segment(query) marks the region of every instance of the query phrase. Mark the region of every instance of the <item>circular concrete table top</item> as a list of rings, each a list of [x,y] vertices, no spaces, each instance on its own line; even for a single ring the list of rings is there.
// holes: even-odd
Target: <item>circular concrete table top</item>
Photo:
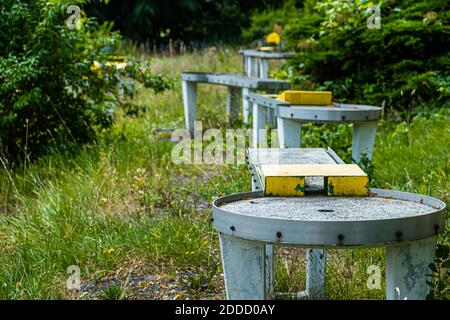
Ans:
[[[290,244],[308,247],[342,247],[357,246],[362,247],[396,245],[403,242],[424,239],[435,235],[444,230],[444,214],[445,204],[439,200],[426,196],[410,193],[390,190],[376,189],[371,189],[371,197],[331,197],[324,195],[308,195],[304,197],[264,197],[262,192],[242,193],[228,196],[215,200],[213,204],[213,212],[214,226],[219,232],[246,239],[266,242]]]

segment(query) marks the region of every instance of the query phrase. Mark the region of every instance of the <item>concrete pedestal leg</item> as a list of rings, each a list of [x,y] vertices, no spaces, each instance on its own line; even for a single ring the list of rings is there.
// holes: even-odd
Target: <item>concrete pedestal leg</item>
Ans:
[[[266,59],[260,59],[259,70],[259,72],[260,78],[264,79],[268,79],[269,77],[269,61]]]
[[[274,273],[275,261],[274,246],[271,244],[266,244],[265,248],[266,276],[266,295],[268,299],[272,299],[275,295],[274,290]]]
[[[265,111],[266,107],[254,103],[253,106],[253,148],[258,148],[263,145],[266,147],[267,143],[266,134],[262,135],[261,133],[264,132],[265,128],[266,120],[266,116]],[[263,139],[266,140],[266,141],[262,141]]]
[[[268,108],[266,116],[266,122],[268,125],[270,129],[278,128],[277,127],[277,120],[275,116],[275,110],[271,108]]]
[[[248,77],[247,69],[248,71],[248,65],[249,61],[248,63],[249,58],[244,55],[243,58],[243,74],[247,75]]]
[[[259,69],[258,64],[259,62],[257,58],[247,58],[247,73],[246,71],[247,76],[252,77],[258,77]]]
[[[352,149],[352,158],[355,163],[360,163],[363,154],[365,154],[370,161],[372,158],[377,128],[377,121],[370,121],[372,122],[354,123],[353,126]]]
[[[290,119],[282,118],[277,116],[278,135],[279,139],[279,144],[280,148],[300,148],[301,144],[301,124]]]
[[[239,110],[239,104],[241,92],[240,94],[240,88],[228,86],[230,87],[227,87],[228,93],[227,91],[226,107],[226,111],[227,121],[229,122],[237,119],[238,118]]]
[[[196,116],[197,91],[197,82],[182,81],[182,90],[183,96],[184,110],[186,127],[193,135],[194,127],[194,123]]]
[[[232,300],[236,300],[240,299],[245,300],[262,300],[267,298],[266,281],[267,283],[266,272],[265,244],[261,242],[247,240],[222,234],[220,234],[220,241],[227,299]]]
[[[325,295],[326,275],[326,251],[322,249],[307,249],[307,261],[306,284],[306,292],[309,299],[323,299]]]
[[[428,266],[434,260],[436,245],[436,237],[432,237],[427,239],[412,242],[386,248],[386,296],[387,300],[424,300],[429,292],[429,287],[426,282],[430,277],[431,271]]]
[[[252,113],[252,103],[248,100],[245,97],[252,91],[248,88],[244,88],[242,89],[243,113],[243,121],[245,124],[249,124],[249,117]]]

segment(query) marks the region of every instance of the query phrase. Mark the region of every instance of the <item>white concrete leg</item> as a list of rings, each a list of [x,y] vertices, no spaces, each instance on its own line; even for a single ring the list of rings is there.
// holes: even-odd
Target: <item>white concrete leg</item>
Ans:
[[[197,83],[188,81],[182,81],[182,90],[183,96],[184,110],[186,127],[193,135],[194,129],[194,123],[196,116],[197,91]]]
[[[266,288],[267,298],[272,299],[273,299],[275,295],[274,290],[274,267],[275,261],[274,246],[271,244],[266,244],[265,248],[266,266]]]
[[[325,295],[326,275],[326,251],[322,249],[307,249],[307,260],[306,283],[306,292],[309,299],[323,299]]]
[[[275,114],[275,110],[274,110],[271,108],[267,110],[267,112],[266,116],[267,120],[266,120],[268,124],[270,129],[278,128],[277,127],[277,120]]]
[[[227,121],[230,122],[231,120],[235,120],[238,118],[239,110],[239,102],[241,93],[239,88],[230,86],[228,86],[227,89],[228,90],[227,94],[226,107],[226,111]]]
[[[248,62],[249,58],[243,55],[243,74],[248,76],[247,69],[248,71]]]
[[[277,116],[278,135],[280,148],[300,148],[301,144],[301,124],[290,119],[282,118]]]
[[[260,78],[267,79],[269,78],[269,61],[266,59],[260,59],[260,63],[259,65],[260,69],[259,72]]]
[[[252,76],[252,72],[253,66],[252,67],[253,61],[254,60],[250,57],[246,57],[245,60],[246,60],[245,67],[245,74],[250,77]]]
[[[253,148],[258,148],[262,146],[263,145],[267,145],[267,139],[265,134],[262,135],[261,133],[264,132],[266,123],[266,115],[264,111],[265,111],[266,107],[254,103],[253,106]]]
[[[252,104],[254,104],[245,98],[251,91],[249,88],[243,88],[242,91],[243,110],[243,121],[245,124],[249,124],[249,117],[252,113]]]
[[[263,300],[267,298],[266,281],[266,273],[265,244],[261,242],[247,240],[222,234],[220,234],[220,241],[222,256],[222,261],[224,273],[227,299],[232,300]]]
[[[377,121],[370,121],[372,122],[354,123],[353,126],[352,149],[352,158],[355,163],[360,163],[363,154],[365,154],[370,161],[372,158],[375,141],[377,128]]]
[[[257,58],[248,58],[247,63],[247,73],[246,71],[247,76],[252,77],[258,77],[259,69],[260,68],[258,66],[259,62]]]
[[[432,237],[427,239],[403,244],[386,248],[386,296],[387,300],[424,300],[429,292],[429,287],[426,282],[430,277],[431,271],[428,266],[434,260],[436,245],[436,237]]]

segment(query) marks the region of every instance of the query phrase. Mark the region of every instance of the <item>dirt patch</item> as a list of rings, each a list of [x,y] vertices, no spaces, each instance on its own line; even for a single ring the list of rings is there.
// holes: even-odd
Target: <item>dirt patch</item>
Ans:
[[[157,275],[133,275],[126,278],[107,278],[99,280],[88,281],[82,284],[78,294],[78,299],[116,299],[139,300],[187,300],[191,299],[212,300],[224,299],[223,285],[218,285],[207,290],[193,292],[186,280],[190,276],[185,273],[177,273],[175,278]]]

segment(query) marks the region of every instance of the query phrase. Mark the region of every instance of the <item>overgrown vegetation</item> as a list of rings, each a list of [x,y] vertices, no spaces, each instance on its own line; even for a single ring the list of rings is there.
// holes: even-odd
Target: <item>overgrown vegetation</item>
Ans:
[[[113,278],[115,285],[101,289],[94,297],[103,299],[134,298],[136,293],[126,286],[127,275],[158,275],[172,280],[183,291],[170,294],[166,298],[223,298],[223,281],[221,275],[220,251],[216,233],[210,226],[210,204],[213,198],[221,195],[250,190],[250,176],[243,166],[176,166],[170,161],[172,143],[155,129],[172,129],[182,127],[184,123],[180,80],[175,82],[175,88],[157,96],[149,90],[140,91],[132,102],[147,107],[141,116],[128,116],[120,110],[118,120],[109,131],[103,132],[98,143],[84,146],[76,155],[63,152],[44,157],[27,167],[7,172],[1,167],[0,187],[0,298],[12,299],[41,298],[83,298],[80,293],[66,289],[67,266],[79,265],[83,283]],[[410,117],[405,121],[391,114],[379,125],[374,160],[373,183],[376,187],[398,189],[432,195],[449,203],[449,154],[442,146],[449,144],[450,116],[446,110],[433,109]],[[330,281],[327,288],[327,297],[334,299],[384,299],[384,289],[367,290],[367,264],[380,265],[383,275],[384,251],[377,248],[332,252],[329,261]],[[197,71],[240,71],[241,57],[212,50],[183,56],[155,58],[153,64],[155,72],[178,76],[180,71],[192,66]],[[351,126],[326,126],[322,128],[310,125],[304,128],[305,146],[331,146],[347,161],[351,143]],[[226,127],[224,116],[226,91],[216,86],[199,86],[199,102],[198,117],[207,129]],[[303,250],[297,255],[281,255],[277,262],[276,289],[287,293],[304,289]],[[162,285],[157,284],[157,290],[164,290]]]
[[[242,166],[175,165],[171,160],[172,143],[168,138],[172,129],[184,127],[182,95],[179,76],[181,71],[238,72],[242,70],[241,57],[232,50],[212,48],[179,56],[154,57],[151,66],[146,54],[142,53],[120,47],[120,35],[111,32],[111,24],[99,25],[95,20],[84,18],[80,30],[66,28],[68,1],[21,0],[15,1],[0,0],[0,209],[0,299],[46,299],[67,298],[130,299],[142,297],[180,299],[191,298],[223,298],[223,283],[217,234],[210,226],[210,203],[216,196],[251,190],[249,172]],[[450,159],[447,148],[450,142],[449,75],[448,35],[449,3],[442,1],[420,2],[393,0],[381,2],[381,30],[371,30],[366,28],[368,1],[306,1],[286,1],[279,9],[259,10],[252,18],[252,27],[244,32],[248,39],[257,40],[272,30],[275,23],[283,26],[283,38],[298,55],[277,76],[292,79],[299,88],[330,89],[338,100],[387,106],[383,120],[379,122],[374,156],[369,172],[372,186],[420,193],[439,198],[449,205]],[[163,41],[173,38],[199,39],[223,31],[223,39],[234,35],[248,9],[254,6],[238,1],[190,1],[164,2],[143,0],[126,2],[134,7],[120,27],[130,34],[146,29],[139,37]],[[384,299],[384,288],[369,290],[366,285],[368,265],[378,265],[384,271],[384,252],[380,249],[329,250],[327,299]],[[331,147],[348,163],[351,159],[351,125],[304,124],[302,135],[303,147]],[[305,282],[303,250],[294,251],[277,248],[276,291],[288,292],[303,290]],[[205,128],[225,128],[230,125],[224,119],[226,91],[219,87],[201,85],[199,89],[197,117]],[[430,265],[430,299],[449,299],[449,231],[440,236],[435,262]],[[163,23],[147,29],[150,16],[172,5],[167,24],[181,14],[186,19],[206,8],[199,20],[182,20],[168,31]],[[82,284],[97,288],[89,293],[66,289],[67,267],[80,266]],[[208,20],[209,12],[214,12],[234,26],[227,31],[222,22]],[[110,1],[112,13],[123,9],[124,2]],[[122,51],[133,53],[127,58],[114,57]],[[172,88],[169,78],[177,78]]]
[[[287,47],[297,52],[296,58],[289,62],[290,69],[279,75],[293,79],[300,88],[308,89],[331,90],[337,100],[380,105],[400,111],[434,107],[450,107],[450,47],[448,41],[450,34],[450,3],[444,0],[428,1],[401,0],[367,1],[327,1],[305,1],[302,8],[297,8],[292,2],[288,7],[273,11],[262,12],[252,18],[254,25],[248,32],[252,35],[258,28],[259,22],[281,16],[283,21],[278,22],[285,25],[283,34]],[[381,13],[381,23],[379,29],[367,27],[367,20],[374,24],[374,10],[369,9],[374,5],[379,5]]]
[[[79,29],[71,29],[65,24],[68,19],[67,9],[74,1],[59,0],[50,2],[42,0],[20,0],[16,1],[0,0],[0,7],[0,106],[0,155],[11,160],[21,159],[27,161],[40,155],[55,147],[65,151],[72,147],[95,139],[96,131],[111,127],[116,107],[124,103],[120,95],[121,86],[124,96],[132,96],[135,92],[132,82],[121,80],[125,75],[142,83],[147,87],[160,91],[167,88],[168,84],[163,75],[152,74],[148,63],[137,62],[133,59],[125,59],[121,68],[110,58],[120,44],[121,37],[104,26],[99,26],[93,19],[83,19]]]

